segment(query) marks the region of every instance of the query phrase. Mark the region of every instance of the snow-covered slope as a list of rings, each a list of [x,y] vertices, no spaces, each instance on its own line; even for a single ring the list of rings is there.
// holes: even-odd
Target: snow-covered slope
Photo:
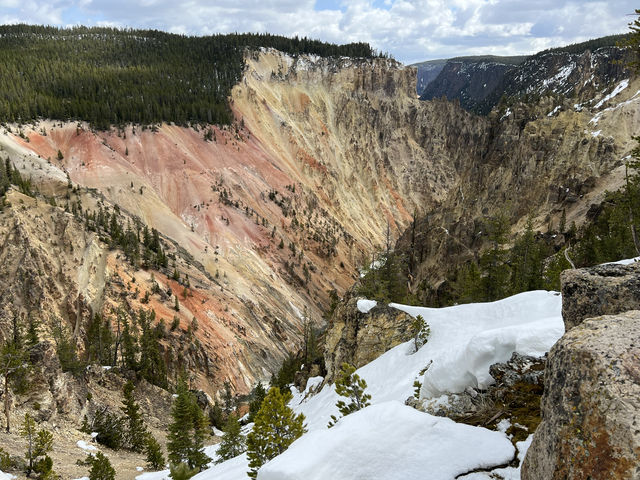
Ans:
[[[397,346],[356,372],[367,381],[372,406],[340,420],[334,428],[326,429],[331,416],[339,413],[335,405],[339,398],[333,385],[327,385],[316,395],[306,397],[309,389],[318,385],[319,378],[311,378],[305,392],[294,391],[294,397],[290,404],[295,411],[305,415],[309,432],[292,444],[288,451],[265,465],[259,472],[258,480],[315,479],[337,478],[344,479],[414,479],[426,477],[433,480],[449,480],[478,468],[492,468],[508,463],[515,455],[514,448],[504,433],[458,424],[450,420],[420,412],[404,405],[405,400],[413,394],[413,384],[416,379],[424,381],[421,396],[426,399],[436,397],[446,392],[459,392],[470,386],[483,387],[493,382],[488,372],[491,364],[508,360],[514,351],[530,355],[543,355],[565,331],[561,315],[561,297],[557,292],[535,291],[520,294],[496,302],[462,305],[440,309],[391,305],[414,316],[421,315],[431,327],[431,335],[427,343],[416,352],[412,341]],[[193,480],[244,480],[249,469],[244,455],[201,472]],[[519,478],[518,470],[511,469],[512,478]],[[428,366],[426,373],[420,379],[420,372]]]

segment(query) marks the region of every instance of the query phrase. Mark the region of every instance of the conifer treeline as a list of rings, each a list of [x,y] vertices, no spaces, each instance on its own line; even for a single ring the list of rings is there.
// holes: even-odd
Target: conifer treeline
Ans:
[[[243,56],[245,48],[270,47],[292,54],[316,54],[322,56],[346,56],[370,58],[376,55],[367,43],[337,45],[304,38],[290,38],[267,34],[234,34],[197,37],[178,35],[152,30],[74,27],[69,29],[39,26],[12,25],[0,27],[0,121],[25,122],[40,118],[50,118],[62,120],[86,120],[98,129],[129,122],[148,124],[170,121],[183,125],[192,122],[227,124],[231,119],[227,98],[232,87],[239,81],[244,67]]]

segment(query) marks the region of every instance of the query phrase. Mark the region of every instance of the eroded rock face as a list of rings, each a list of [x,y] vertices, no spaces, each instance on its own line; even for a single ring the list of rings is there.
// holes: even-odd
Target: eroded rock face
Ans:
[[[545,391],[542,402],[542,422],[536,432],[522,468],[522,480],[588,479],[640,479],[640,430],[637,426],[640,422],[640,310],[588,319],[567,333],[550,351],[545,376]]]
[[[339,305],[332,317],[330,327],[327,333],[324,354],[328,381],[334,381],[342,363],[346,362],[358,368],[372,361],[393,347],[408,340],[412,337],[410,327],[413,320],[407,313],[379,304],[367,313],[360,312],[357,307],[358,298],[354,296],[347,299]]]
[[[566,331],[580,324],[586,319],[602,315],[611,315],[640,308],[640,262],[628,265],[601,265],[590,268],[563,271],[561,278],[563,306],[562,311]]]

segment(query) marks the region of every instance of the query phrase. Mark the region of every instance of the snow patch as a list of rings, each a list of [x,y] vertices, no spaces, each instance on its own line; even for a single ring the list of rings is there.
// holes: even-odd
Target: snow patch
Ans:
[[[607,112],[616,110],[621,108],[632,103],[637,96],[640,95],[640,89],[628,100],[620,103],[614,106],[606,108],[595,115],[589,122],[589,124],[593,123],[596,127],[603,115]]]
[[[0,480],[12,480],[16,478],[16,477],[10,474],[0,471]],[[88,478],[85,480],[89,480]]]
[[[377,305],[377,301],[374,300],[360,299],[357,302],[357,306],[358,310],[362,313],[367,313],[373,308]]]
[[[99,449],[94,446],[89,444],[85,441],[80,439],[77,443],[77,447],[87,452],[91,452],[98,451],[98,450]]]
[[[597,109],[601,107],[605,103],[616,96],[628,87],[629,83],[629,79],[625,79],[620,82],[614,89],[611,93],[606,96],[595,105],[594,108]]]
[[[597,130],[599,131],[595,131],[591,132],[591,134],[593,137],[597,137],[601,134],[601,130]]]
[[[629,265],[634,263],[640,261],[640,257],[633,257],[635,258],[628,259],[624,259],[619,261],[606,263],[608,264],[621,265]]]
[[[552,111],[547,114],[548,117],[551,117],[555,115],[561,108],[561,106],[556,106]]]

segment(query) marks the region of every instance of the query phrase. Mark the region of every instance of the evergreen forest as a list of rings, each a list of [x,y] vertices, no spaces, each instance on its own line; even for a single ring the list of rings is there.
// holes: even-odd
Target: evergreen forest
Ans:
[[[89,121],[94,128],[102,129],[131,122],[146,125],[165,121],[183,125],[191,123],[229,124],[232,119],[227,99],[233,86],[240,80],[244,66],[245,48],[271,47],[290,54],[314,54],[325,57],[345,56],[370,58],[378,55],[365,43],[337,45],[306,38],[290,38],[268,34],[221,34],[201,37],[178,35],[152,30],[77,27],[66,29],[53,27],[22,25],[0,25],[0,121],[23,123],[42,118]]]

